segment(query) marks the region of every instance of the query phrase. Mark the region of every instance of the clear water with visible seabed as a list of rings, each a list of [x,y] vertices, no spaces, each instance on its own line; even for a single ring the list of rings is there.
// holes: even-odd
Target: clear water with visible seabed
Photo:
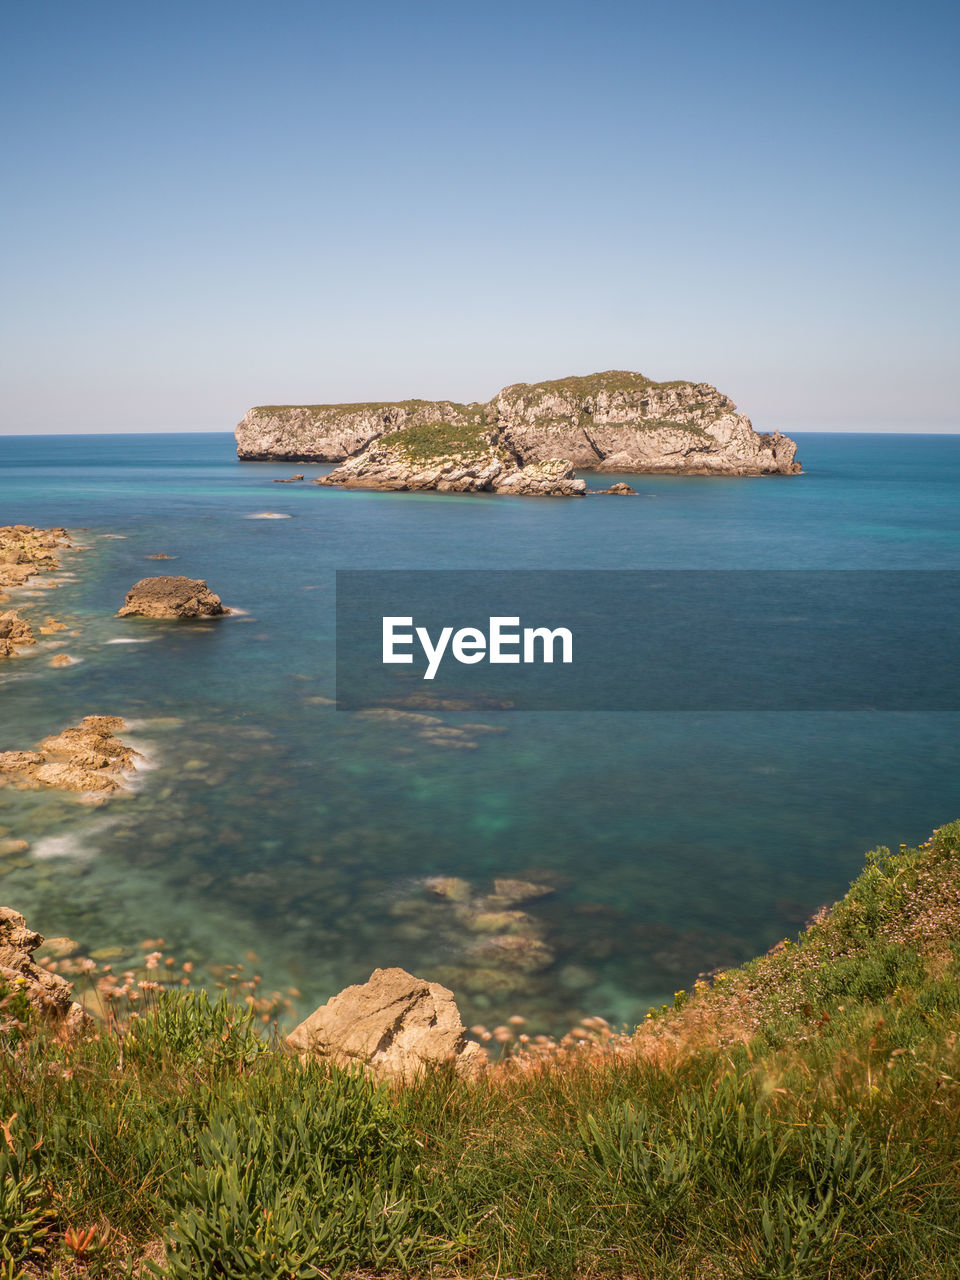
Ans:
[[[790,935],[822,904],[841,895],[871,846],[915,842],[960,813],[960,741],[957,714],[436,713],[446,728],[483,719],[492,732],[470,734],[476,748],[456,749],[405,721],[383,722],[333,708],[334,571],[339,568],[960,568],[960,436],[799,435],[803,477],[758,479],[628,476],[639,496],[576,501],[350,492],[272,482],[302,470],[310,481],[323,467],[238,463],[228,433],[202,435],[12,437],[0,438],[0,522],[78,528],[84,550],[64,556],[60,588],[18,598],[28,616],[57,615],[71,628],[0,671],[0,749],[23,748],[88,714],[122,714],[147,761],[129,795],[96,810],[54,792],[0,790],[0,833],[30,841],[30,852],[0,859],[0,897],[47,935],[68,935],[120,967],[142,955],[142,941],[163,937],[165,953],[198,967],[241,961],[271,988],[295,991],[293,1017],[379,966],[398,965],[453,986],[468,1023],[523,1013],[534,1030],[562,1031],[586,1013],[629,1024],[705,972],[740,961]],[[203,577],[238,613],[217,623],[181,626],[113,616],[134,580],[161,572]],[[548,883],[553,894],[524,905],[534,945],[499,948],[480,909],[496,877]],[[422,881],[441,874],[469,882],[473,907],[430,899]],[[744,651],[743,662],[760,668],[777,654]],[[57,651],[78,659],[70,668],[46,665]],[[622,477],[587,477],[595,488]],[[267,509],[289,518],[251,519]]]

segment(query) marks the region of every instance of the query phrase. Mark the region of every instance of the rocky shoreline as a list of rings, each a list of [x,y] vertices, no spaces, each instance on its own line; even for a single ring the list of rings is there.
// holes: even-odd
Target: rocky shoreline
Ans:
[[[779,433],[757,433],[731,399],[709,384],[678,381],[659,383],[632,371],[610,371],[587,376],[506,387],[487,403],[415,400],[390,403],[296,406],[262,406],[250,410],[235,430],[238,458],[251,461],[278,460],[342,464],[318,482],[332,487],[510,493],[526,496],[579,496],[587,489],[574,470],[696,475],[794,475],[800,472],[795,442]]]
[[[59,550],[76,547],[65,528],[41,529],[26,525],[0,526],[0,605],[11,602],[11,594],[29,590],[47,575],[55,573],[60,567]],[[28,648],[37,644],[37,635],[47,636],[66,630],[66,624],[52,616],[45,616],[42,623],[32,622],[21,615],[20,607],[0,612],[0,659],[17,657],[22,648]],[[52,665],[66,665],[71,661],[64,654],[52,660]],[[49,579],[41,584],[48,589],[59,584]]]

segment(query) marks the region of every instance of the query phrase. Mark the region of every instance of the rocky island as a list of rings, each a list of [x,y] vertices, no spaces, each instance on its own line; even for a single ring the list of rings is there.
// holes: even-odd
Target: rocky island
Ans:
[[[579,495],[587,488],[573,469],[620,472],[747,475],[798,474],[795,442],[779,433],[757,433],[732,400],[707,383],[656,382],[634,371],[610,371],[583,377],[509,386],[487,403],[412,400],[393,403],[259,407],[250,410],[235,430],[240,460],[285,460],[343,464],[319,483],[347,487]]]

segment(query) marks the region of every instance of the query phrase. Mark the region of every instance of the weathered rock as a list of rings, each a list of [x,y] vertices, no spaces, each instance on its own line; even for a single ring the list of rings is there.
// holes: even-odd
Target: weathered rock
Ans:
[[[618,482],[605,489],[588,490],[588,494],[636,495],[636,490],[631,486],[623,482]]]
[[[111,793],[124,787],[123,775],[133,769],[140,755],[114,735],[114,731],[126,727],[121,717],[87,716],[78,725],[46,738],[32,751],[11,751],[0,753],[0,774],[22,787],[48,787],[82,793]]]
[[[53,1023],[73,1033],[91,1021],[80,1006],[72,1000],[72,985],[62,978],[39,967],[33,960],[33,954],[43,942],[42,936],[28,928],[23,916],[8,907],[0,907],[0,992],[7,996],[22,989],[32,1007]],[[0,1026],[4,1017],[4,1011],[0,1003]]]
[[[322,1056],[344,1067],[359,1065],[377,1075],[398,1080],[412,1080],[432,1063],[450,1063],[459,1074],[472,1075],[484,1069],[486,1058],[480,1046],[468,1040],[452,992],[439,984],[424,981],[398,968],[375,970],[366,984],[351,986],[317,1009],[286,1038],[288,1046],[301,1054]]]
[[[33,631],[29,623],[14,609],[0,613],[0,657],[16,656],[17,648],[34,645],[36,641]]]
[[[372,441],[389,432],[405,427],[438,420],[453,424],[470,419],[475,409],[483,410],[487,406],[467,406],[444,401],[438,402],[413,400],[405,402],[299,406],[262,406],[250,410],[236,429],[238,457],[245,460],[289,459],[299,461],[338,462],[357,453]]]
[[[133,586],[127,594],[124,604],[118,612],[116,617],[139,616],[163,619],[185,619],[220,616],[229,612],[223,605],[220,597],[211,591],[204,580],[170,576],[163,576],[142,579]]]
[[[536,384],[517,384],[501,391],[496,400],[497,420],[503,441],[524,464],[561,455],[583,470],[747,474],[796,473],[800,468],[795,461],[796,443],[778,434],[758,434],[745,416],[737,413],[735,403],[709,384],[682,382],[657,383],[640,374],[623,371],[609,372]]]
[[[522,468],[514,455],[499,446],[496,430],[479,420],[466,424],[431,422],[396,430],[371,442],[363,451],[347,459],[340,467],[315,482],[319,485],[399,491],[429,491],[466,493],[493,492],[527,496],[580,496],[586,489],[585,481],[574,476],[568,462],[554,457]]]
[[[0,526],[0,590],[20,587],[34,575],[55,570],[59,564],[57,548],[71,546],[67,532],[64,528],[41,529],[26,525]]]
[[[32,751],[8,751],[0,753],[0,773],[16,773],[24,770],[31,766],[42,764],[44,758],[40,753]]]
[[[553,457],[529,462],[506,471],[498,477],[493,487],[496,493],[518,496],[582,496],[586,491],[586,482],[581,478],[576,477],[569,460]]]
[[[486,405],[420,401],[368,405],[270,406],[251,410],[237,428],[238,457],[249,459],[298,459],[353,463],[320,483],[379,488],[439,488],[441,480],[448,491],[466,492],[489,489],[511,492],[544,492],[543,487],[526,488],[522,478],[505,479],[531,466],[564,458],[568,468],[644,472],[753,475],[799,473],[795,442],[777,433],[759,434],[731,400],[709,384],[678,381],[659,383],[634,372],[609,371],[588,376],[507,387]],[[374,446],[396,434],[438,426],[485,431],[505,474],[500,486],[492,482],[501,471],[483,477],[484,467],[448,448],[442,452],[452,466],[443,473],[436,466],[396,470],[397,457],[382,456]],[[624,487],[612,486],[610,492],[625,493]]]
[[[282,478],[277,478],[273,481],[276,483],[285,483],[285,484],[298,482],[304,480],[304,473],[299,473],[290,477]]]

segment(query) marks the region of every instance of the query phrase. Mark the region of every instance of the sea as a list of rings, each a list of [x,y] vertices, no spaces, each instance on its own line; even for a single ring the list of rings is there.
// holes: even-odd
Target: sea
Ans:
[[[960,814],[960,716],[954,712],[756,712],[482,711],[483,730],[434,733],[478,722],[478,711],[433,710],[434,722],[340,711],[334,703],[335,571],[349,569],[960,569],[960,436],[797,433],[802,476],[761,478],[586,475],[592,488],[625,479],[638,495],[574,500],[341,491],[309,483],[330,468],[290,463],[238,463],[230,433],[15,436],[0,438],[0,523],[68,527],[80,549],[64,553],[56,589],[19,593],[14,603],[36,622],[51,613],[69,628],[0,667],[0,749],[22,749],[90,714],[122,715],[143,761],[127,793],[99,808],[54,791],[0,789],[0,837],[28,841],[29,850],[0,858],[0,898],[46,936],[66,937],[120,971],[154,948],[213,986],[234,965],[284,996],[289,1022],[378,967],[398,966],[452,988],[468,1025],[524,1016],[529,1032],[561,1033],[589,1014],[628,1028],[698,979],[766,951],[844,893],[871,848],[915,843]],[[234,612],[214,623],[175,624],[114,617],[134,581],[161,572],[203,578]],[[543,892],[516,902],[494,881],[522,880]],[[777,653],[744,646],[743,664],[776,664]],[[914,620],[919,634],[939,605],[934,597]],[[302,471],[304,483],[274,483]],[[51,668],[56,653],[75,661]]]

